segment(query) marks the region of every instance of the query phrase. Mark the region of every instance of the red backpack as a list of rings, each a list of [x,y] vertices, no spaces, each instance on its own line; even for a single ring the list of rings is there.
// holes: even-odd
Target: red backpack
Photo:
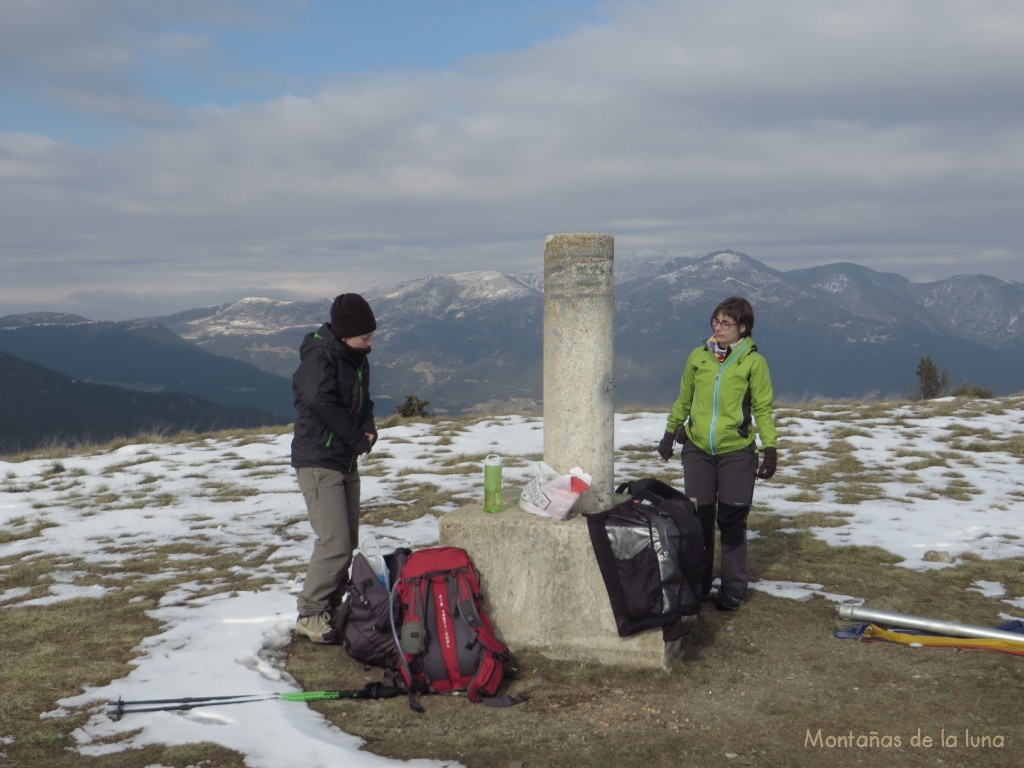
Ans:
[[[467,551],[454,547],[436,547],[413,552],[408,558],[395,585],[396,621],[400,627],[401,652],[394,682],[409,692],[411,707],[421,712],[417,694],[465,691],[471,701],[505,707],[523,700],[497,694],[511,664],[509,648],[496,637],[490,618],[483,605],[479,575]]]

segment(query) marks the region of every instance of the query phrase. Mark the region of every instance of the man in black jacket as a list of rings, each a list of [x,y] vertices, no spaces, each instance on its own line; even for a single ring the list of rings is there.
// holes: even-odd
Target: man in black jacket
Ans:
[[[359,294],[350,293],[338,295],[332,305],[331,320],[315,332],[306,335],[300,347],[300,363],[292,378],[296,415],[290,460],[306,503],[309,519],[316,537],[303,588],[297,600],[298,614],[296,632],[317,643],[332,643],[337,640],[330,616],[343,584],[348,581],[353,550],[357,548],[360,507],[360,481],[356,457],[370,452],[377,436],[369,390],[369,367],[367,356],[372,349],[376,320],[370,306]]]

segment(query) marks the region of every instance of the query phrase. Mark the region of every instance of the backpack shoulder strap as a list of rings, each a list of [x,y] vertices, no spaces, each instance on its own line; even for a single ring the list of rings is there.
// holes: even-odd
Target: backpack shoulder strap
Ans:
[[[484,648],[502,659],[508,658],[508,647],[497,638],[492,625],[485,614],[481,613],[477,607],[477,602],[481,597],[479,584],[475,574],[470,568],[464,568],[457,571],[457,579],[458,589],[456,599],[457,616],[471,631],[476,639]]]
[[[392,625],[392,632],[397,648],[398,668],[387,670],[385,674],[385,681],[388,686],[398,688],[407,693],[410,709],[421,714],[425,712],[419,700],[417,684],[407,655],[400,639],[400,629],[395,623],[396,612],[393,606],[396,594],[401,598],[403,608],[402,623],[403,628],[409,623],[411,614],[405,614],[404,609],[408,603],[415,615],[422,618],[418,619],[422,628],[423,605],[419,590],[421,578],[407,579],[403,577],[396,580],[390,592]]]

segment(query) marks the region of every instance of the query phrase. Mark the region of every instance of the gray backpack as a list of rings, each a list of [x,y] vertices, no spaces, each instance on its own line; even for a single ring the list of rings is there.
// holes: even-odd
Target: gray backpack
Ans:
[[[346,589],[336,620],[342,644],[349,656],[366,665],[393,668],[399,664],[398,645],[394,632],[390,592],[362,552],[355,552],[350,571],[351,582]],[[397,578],[410,553],[409,549],[399,549],[384,558],[391,577],[390,582]]]

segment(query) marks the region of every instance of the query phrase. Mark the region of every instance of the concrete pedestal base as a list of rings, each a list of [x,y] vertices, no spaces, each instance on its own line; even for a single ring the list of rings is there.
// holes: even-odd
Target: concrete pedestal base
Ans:
[[[480,505],[470,505],[448,513],[440,518],[440,545],[465,548],[479,568],[486,602],[498,633],[513,651],[529,648],[553,659],[648,668],[668,669],[670,660],[659,628],[626,638],[618,637],[605,585],[595,559],[585,519],[579,516],[563,521],[523,512],[518,505],[518,492],[504,494],[502,513],[485,514]]]

